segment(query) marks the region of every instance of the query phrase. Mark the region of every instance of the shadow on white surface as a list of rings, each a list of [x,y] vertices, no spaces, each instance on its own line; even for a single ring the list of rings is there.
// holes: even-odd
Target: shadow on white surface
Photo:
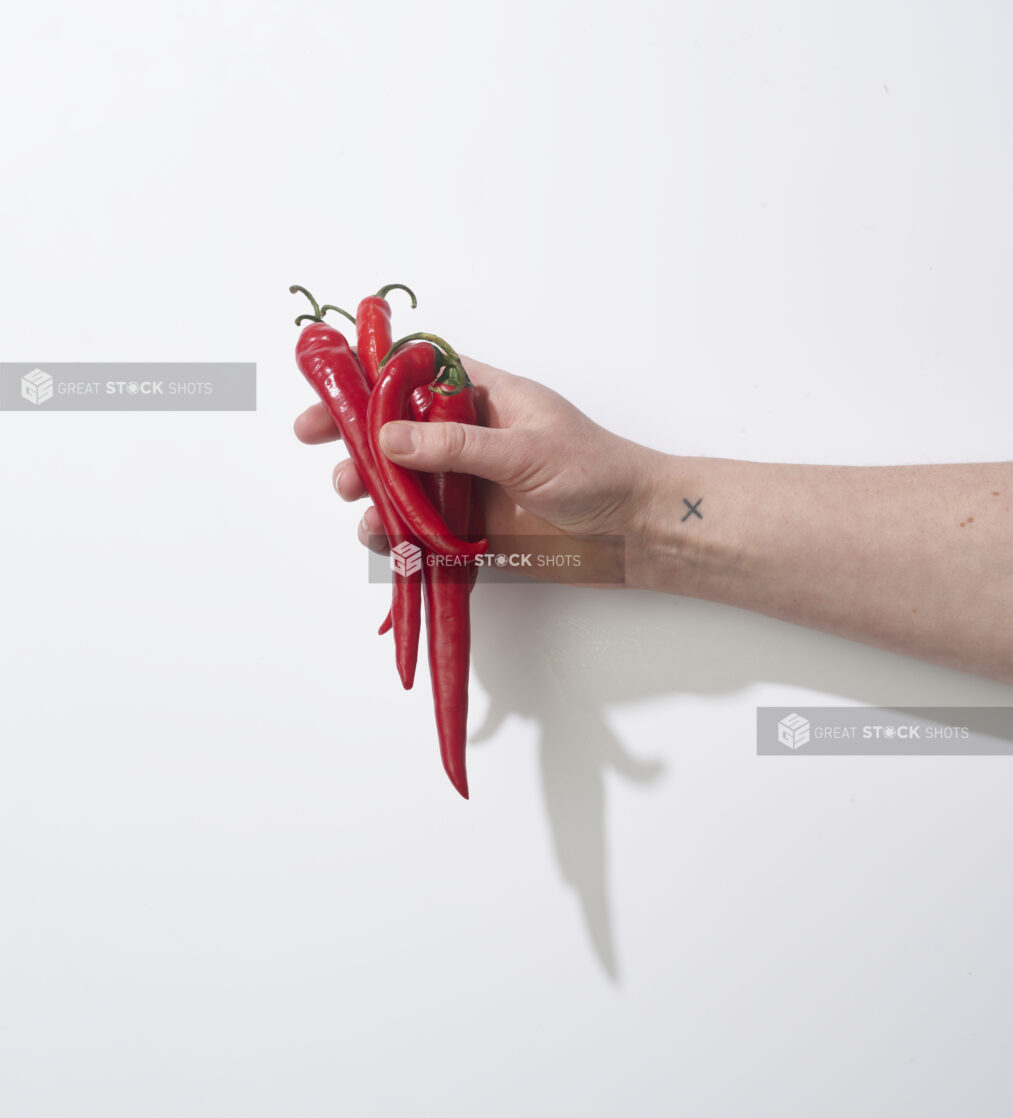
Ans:
[[[620,981],[610,902],[605,780],[610,770],[638,785],[649,785],[665,772],[663,759],[641,756],[616,736],[607,719],[607,708],[677,694],[721,697],[760,683],[781,685],[793,691],[800,689],[852,703],[887,706],[1009,705],[1011,688],[730,607],[636,591],[611,592],[529,583],[479,586],[473,597],[473,671],[488,695],[490,704],[482,725],[471,735],[471,744],[489,742],[512,714],[537,723],[543,795],[559,872],[576,893],[596,957],[611,981]]]

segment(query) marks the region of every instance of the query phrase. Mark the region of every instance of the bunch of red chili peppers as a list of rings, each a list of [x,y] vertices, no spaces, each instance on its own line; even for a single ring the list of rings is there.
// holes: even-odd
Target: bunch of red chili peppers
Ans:
[[[422,602],[425,607],[429,663],[441,757],[448,776],[463,797],[468,797],[465,757],[470,651],[469,595],[477,574],[475,557],[486,550],[477,488],[470,474],[421,474],[396,465],[379,449],[379,432],[385,423],[399,419],[476,423],[475,391],[456,352],[438,336],[418,332],[393,343],[388,293],[396,288],[409,294],[413,309],[418,303],[410,288],[392,283],[360,301],[355,316],[331,304],[320,306],[304,287],[292,286],[289,291],[306,295],[314,311],[295,318],[297,326],[308,319],[296,346],[297,365],[329,411],[382,522],[397,562],[394,568],[391,609],[379,632],[393,628],[397,670],[405,689],[413,685],[421,627]],[[337,329],[322,320],[329,309],[345,316],[356,325],[356,350]]]

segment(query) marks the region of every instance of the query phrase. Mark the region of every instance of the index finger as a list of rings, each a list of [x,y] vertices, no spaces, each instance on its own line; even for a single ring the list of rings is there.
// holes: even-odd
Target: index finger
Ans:
[[[293,427],[296,437],[305,444],[319,444],[337,440],[341,437],[324,403],[318,402],[308,408],[296,418]]]

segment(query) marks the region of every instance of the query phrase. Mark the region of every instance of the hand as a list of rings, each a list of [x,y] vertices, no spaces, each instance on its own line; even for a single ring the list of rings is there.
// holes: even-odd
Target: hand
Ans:
[[[503,542],[515,536],[600,535],[636,537],[643,531],[656,472],[666,456],[619,437],[597,425],[564,398],[539,383],[466,359],[465,366],[476,387],[480,426],[402,421],[386,425],[381,434],[381,446],[391,459],[408,468],[430,472],[465,472],[486,480],[483,490],[486,531],[495,550],[507,550]],[[294,432],[305,443],[321,443],[339,438],[325,407],[317,403],[297,418]],[[334,485],[341,498],[354,502],[367,494],[352,462],[346,459],[334,468]],[[369,507],[359,527],[360,542],[384,535],[376,509]]]
[[[396,422],[383,429],[391,459],[417,470],[466,472],[483,479],[483,501],[491,552],[527,551],[511,544],[511,537],[559,535],[566,551],[582,549],[565,541],[571,535],[611,536],[614,543],[596,541],[579,580],[582,584],[625,585],[721,602],[1013,684],[1013,515],[1013,462],[877,467],[794,465],[664,455],[610,434],[545,386],[472,361],[464,363],[477,388],[480,426]],[[339,437],[322,405],[315,405],[296,419],[295,432],[304,442],[319,443]],[[345,461],[335,469],[335,485],[343,498],[354,501],[366,494],[353,466]],[[572,570],[544,567],[519,572],[573,583]],[[370,508],[358,534],[383,536],[377,513]],[[418,441],[414,451],[394,450],[401,436],[412,431]],[[621,577],[596,578],[594,559],[612,576],[624,550]]]

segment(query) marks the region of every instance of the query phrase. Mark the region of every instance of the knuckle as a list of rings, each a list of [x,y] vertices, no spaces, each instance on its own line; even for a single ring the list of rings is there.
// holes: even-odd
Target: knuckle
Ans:
[[[465,425],[455,422],[449,422],[444,425],[443,434],[443,449],[448,456],[454,458],[464,457],[468,449],[469,439]]]

